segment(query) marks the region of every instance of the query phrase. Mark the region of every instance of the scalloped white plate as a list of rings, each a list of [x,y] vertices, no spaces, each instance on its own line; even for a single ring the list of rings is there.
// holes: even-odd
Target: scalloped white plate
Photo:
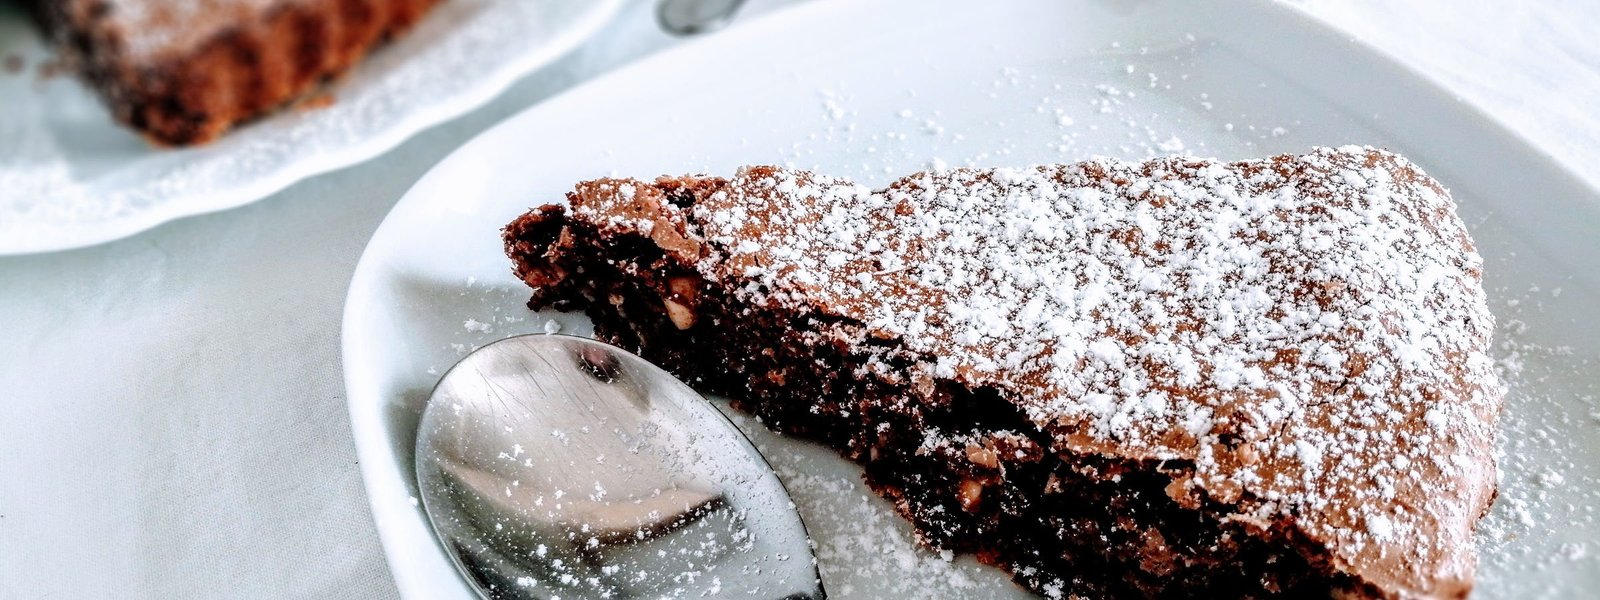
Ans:
[[[553,60],[592,34],[616,12],[622,0],[451,0],[441,3],[417,28],[376,52],[329,90],[336,101],[320,110],[290,110],[240,128],[211,144],[185,149],[157,149],[116,123],[91,91],[73,77],[38,78],[31,68],[17,74],[0,69],[0,168],[0,255],[35,253],[86,246],[122,238],[177,218],[236,207],[262,198],[304,178],[364,161],[392,148],[423,128],[451,119],[491,100],[519,77]],[[0,57],[17,56],[34,65],[49,57],[29,19],[14,3],[0,3]]]
[[[468,598],[415,503],[411,456],[418,412],[440,373],[472,347],[504,336],[541,331],[553,319],[569,334],[587,331],[582,315],[527,312],[525,287],[511,275],[498,229],[531,206],[560,200],[576,181],[612,174],[729,173],[740,164],[791,162],[879,185],[940,159],[952,164],[1007,165],[1074,161],[1096,153],[1131,158],[1176,152],[1239,158],[1351,143],[1382,145],[1405,154],[1451,188],[1485,259],[1491,307],[1499,319],[1496,355],[1511,370],[1500,500],[1480,526],[1479,598],[1579,597],[1600,587],[1600,419],[1600,321],[1593,314],[1600,301],[1600,193],[1494,122],[1393,60],[1286,7],[1261,0],[1026,2],[836,0],[803,6],[699,40],[604,77],[515,116],[464,145],[415,184],[378,229],[355,273],[346,305],[343,340],[345,378],[360,466],[390,566],[401,592],[416,598]],[[819,548],[821,572],[834,598],[1003,598],[1026,596],[1000,573],[961,557],[950,563],[913,546],[905,523],[859,483],[859,469],[815,444],[776,436],[747,420],[744,425],[790,489]]]

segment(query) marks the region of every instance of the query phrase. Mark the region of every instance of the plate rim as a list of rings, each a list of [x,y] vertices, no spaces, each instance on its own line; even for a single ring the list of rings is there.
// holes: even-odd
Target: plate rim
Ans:
[[[157,205],[133,215],[92,224],[57,229],[72,234],[23,244],[12,244],[0,238],[0,257],[51,253],[96,246],[131,237],[175,220],[235,209],[267,198],[303,180],[368,162],[392,150],[424,130],[456,119],[494,100],[519,80],[564,56],[593,35],[620,12],[624,0],[584,0],[589,8],[576,20],[534,51],[523,54],[486,73],[476,86],[408,113],[380,133],[348,146],[332,149],[315,156],[286,162],[250,182],[208,193],[193,193]]]
[[[1561,160],[1555,151],[1541,146],[1532,137],[1513,128],[1505,121],[1495,117],[1485,106],[1451,90],[1444,80],[1386,50],[1365,38],[1339,28],[1317,16],[1304,4],[1280,0],[1233,0],[1247,2],[1259,2],[1264,8],[1289,12],[1295,18],[1310,22],[1322,30],[1338,34],[1350,45],[1371,53],[1410,77],[1425,83],[1430,90],[1448,98],[1463,106],[1484,125],[1492,128],[1496,133],[1514,139],[1526,154],[1535,157],[1552,166],[1588,192],[1591,199],[1600,203],[1600,171],[1593,177],[1586,176]]]
[[[532,120],[546,109],[620,80],[625,81],[661,65],[683,63],[682,56],[698,52],[700,47],[723,43],[727,36],[720,32],[664,49],[602,74],[519,111],[484,129],[450,152],[414,182],[388,212],[373,233],[356,264],[347,293],[341,323],[341,356],[347,403],[365,493],[375,520],[381,512],[372,491],[375,466],[390,456],[378,447],[377,432],[363,418],[363,406],[382,406],[386,399],[367,397],[376,384],[363,386],[372,376],[355,367],[370,360],[357,337],[363,297],[379,280],[381,258],[375,245],[398,220],[398,215],[424,200],[420,192],[431,179],[455,168],[462,155],[473,154],[473,148],[502,132],[517,129],[519,123]],[[1586,201],[1600,207],[1600,179],[1591,180],[1557,158],[1555,153],[1536,144],[1533,139],[1491,115],[1486,108],[1450,90],[1440,78],[1434,77],[1388,51],[1319,18],[1302,7],[1277,0],[1229,0],[1235,4],[1260,12],[1276,11],[1276,17],[1339,38],[1353,53],[1365,53],[1367,59],[1393,71],[1393,77],[1418,83],[1422,91],[1440,100],[1457,102],[1485,135],[1498,137],[1503,146],[1544,165],[1551,175],[1566,180],[1558,184],[1585,191]],[[859,0],[814,0],[790,5],[730,28],[734,32],[756,28],[767,28],[816,13],[850,10],[851,6],[868,4]],[[383,527],[376,528],[387,565],[403,597],[410,593],[401,581],[410,578],[395,570],[395,560],[400,551]],[[901,0],[871,0],[880,5]]]

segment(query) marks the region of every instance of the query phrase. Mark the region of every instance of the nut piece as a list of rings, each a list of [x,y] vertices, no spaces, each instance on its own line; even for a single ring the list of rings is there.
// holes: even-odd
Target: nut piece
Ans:
[[[957,497],[963,509],[968,512],[975,512],[981,503],[984,486],[981,482],[975,479],[964,479],[961,483],[957,493]]]
[[[1051,472],[1048,477],[1043,492],[1045,495],[1060,493],[1064,490],[1064,486],[1061,480],[1056,473]]]
[[[992,469],[999,467],[998,454],[993,450],[977,444],[968,444],[966,448],[966,458],[976,465]]]
[[[669,278],[667,288],[668,292],[682,301],[691,304],[696,303],[700,284],[698,278],[687,276],[678,276]]]
[[[694,311],[688,307],[680,303],[669,298],[664,298],[663,302],[667,315],[673,324],[680,330],[687,330],[695,324],[696,319],[696,315]]]
[[[1192,481],[1187,478],[1176,478],[1164,488],[1166,495],[1181,506],[1188,508],[1198,508],[1202,500],[1193,488]]]
[[[1241,464],[1246,465],[1256,465],[1259,461],[1259,454],[1253,444],[1243,444],[1235,452],[1236,456]]]
[[[667,282],[667,294],[662,300],[669,318],[679,330],[687,330],[695,324],[697,317],[695,309],[699,288],[699,281],[696,277],[683,276],[671,277]]]

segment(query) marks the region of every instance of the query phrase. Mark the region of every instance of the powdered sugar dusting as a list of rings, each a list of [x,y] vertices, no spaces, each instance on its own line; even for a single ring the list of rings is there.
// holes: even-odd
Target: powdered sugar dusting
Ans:
[[[863,591],[850,579],[865,579],[883,583],[875,589],[881,598],[969,597],[982,590],[1011,591],[1013,585],[972,561],[954,562],[950,552],[935,553],[917,543],[909,525],[879,505],[882,501],[849,472],[818,473],[802,468],[779,467],[779,475],[796,498],[810,526],[837,530],[839,534],[821,538],[815,551],[824,581],[840,581],[829,590],[843,598],[862,597]],[[809,466],[799,457],[786,457],[781,461]]]
[[[1132,163],[1103,159],[1072,166],[934,172],[912,176],[880,192],[821,175],[777,169],[751,169],[695,210],[709,240],[728,250],[728,272],[751,282],[743,291],[751,302],[804,302],[862,322],[878,337],[895,337],[926,357],[924,374],[1010,392],[1040,428],[1053,434],[1059,453],[1105,453],[1172,461],[1179,502],[1219,501],[1252,519],[1292,518],[1305,534],[1376,582],[1454,587],[1471,580],[1470,530],[1492,489],[1491,445],[1501,392],[1485,352],[1492,323],[1479,282],[1481,265],[1445,191],[1398,156],[1363,147],[1233,165],[1185,158]]]
[[[1562,288],[1497,290],[1493,295],[1502,299],[1494,352],[1496,368],[1507,383],[1507,409],[1499,457],[1503,475],[1494,507],[1481,524],[1479,536],[1484,570],[1512,575],[1483,582],[1482,592],[1488,597],[1566,597],[1573,594],[1571,574],[1592,572],[1600,563],[1600,547],[1587,533],[1600,519],[1600,475],[1592,467],[1597,451],[1590,441],[1600,430],[1600,381],[1573,379],[1572,373],[1590,373],[1600,366],[1600,355],[1585,355],[1571,347],[1534,342],[1541,337],[1528,332],[1528,321],[1547,321],[1543,304],[1560,300]]]
[[[719,407],[755,444],[758,450],[772,465],[792,497],[812,539],[820,573],[831,597],[880,600],[951,598],[994,599],[1034,597],[1012,582],[1007,573],[978,563],[973,557],[933,550],[918,542],[911,524],[898,517],[891,506],[864,483],[855,466],[831,450],[814,444],[798,443],[767,428],[757,418],[719,402]]]
[[[239,23],[263,17],[268,11],[295,4],[305,4],[311,0],[114,0],[106,3],[108,21],[120,33],[124,51],[131,57],[143,57],[184,50],[207,40],[212,36]],[[82,5],[86,3],[79,0],[72,3]]]

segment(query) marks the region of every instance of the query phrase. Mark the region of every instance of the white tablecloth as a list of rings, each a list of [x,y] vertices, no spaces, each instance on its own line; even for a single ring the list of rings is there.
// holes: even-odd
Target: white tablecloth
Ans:
[[[360,252],[386,211],[425,170],[473,134],[543,98],[673,42],[655,31],[645,2],[635,1],[619,20],[574,54],[529,78],[490,106],[426,132],[373,162],[307,181],[243,209],[179,221],[116,243],[78,251],[0,259],[0,598],[188,597],[390,597],[395,595],[361,486],[343,399],[338,336],[344,292]],[[1595,0],[1414,0],[1299,0],[1296,4],[1435,78],[1595,182],[1600,184],[1600,14]],[[741,18],[750,19],[795,0],[756,0]]]

